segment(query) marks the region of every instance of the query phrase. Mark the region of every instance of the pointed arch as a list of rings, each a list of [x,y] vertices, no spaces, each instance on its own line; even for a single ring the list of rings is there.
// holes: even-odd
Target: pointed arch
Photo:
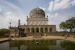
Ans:
[[[30,28],[27,28],[27,32],[30,32]]]
[[[48,28],[45,28],[45,32],[48,32]]]
[[[51,29],[50,27],[49,32],[52,32],[52,28]]]
[[[39,28],[36,28],[36,32],[38,33],[39,32]]]
[[[31,32],[34,33],[34,28],[31,28]]]

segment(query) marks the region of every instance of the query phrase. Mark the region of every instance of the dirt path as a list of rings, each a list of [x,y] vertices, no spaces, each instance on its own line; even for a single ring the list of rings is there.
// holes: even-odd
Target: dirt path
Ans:
[[[33,38],[33,36],[28,36],[30,37],[23,37],[15,38],[13,39],[23,40],[34,39],[62,39],[66,40],[73,41],[75,42],[75,38],[71,37],[67,37],[67,38],[64,36],[43,36],[40,38]]]
[[[43,36],[40,38],[35,38],[32,36],[28,36],[30,37],[25,37],[13,38],[12,39],[20,40],[24,40],[33,39],[62,39],[66,40],[73,41],[75,42],[75,38],[73,37],[67,37],[67,38],[64,36]],[[10,38],[0,38],[0,41],[8,40]]]
[[[8,40],[8,38],[0,38],[0,41]]]

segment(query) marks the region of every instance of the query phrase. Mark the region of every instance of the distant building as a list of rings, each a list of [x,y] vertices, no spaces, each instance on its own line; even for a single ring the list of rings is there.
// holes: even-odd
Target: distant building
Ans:
[[[31,10],[29,17],[30,16],[29,18],[27,15],[27,25],[23,24],[25,25],[21,25],[20,22],[20,18],[18,21],[18,27],[10,27],[10,36],[28,36],[36,34],[37,36],[39,34],[40,35],[52,32],[56,32],[56,25],[48,25],[48,16],[45,16],[45,13],[42,9],[38,8],[33,8],[35,9]]]

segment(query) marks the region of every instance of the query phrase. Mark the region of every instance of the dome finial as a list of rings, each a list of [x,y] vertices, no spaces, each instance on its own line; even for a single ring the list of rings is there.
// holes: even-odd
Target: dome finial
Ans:
[[[28,16],[27,17],[28,19]]]
[[[48,14],[47,17],[48,19]]]

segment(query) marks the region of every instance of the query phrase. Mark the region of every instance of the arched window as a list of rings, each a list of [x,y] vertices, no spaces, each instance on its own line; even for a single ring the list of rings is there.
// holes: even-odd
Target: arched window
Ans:
[[[43,28],[40,28],[41,33],[43,33]]]
[[[34,33],[34,28],[33,29],[32,27],[31,32]]]
[[[38,33],[39,32],[39,28],[36,28],[36,32]]]
[[[52,28],[50,28],[50,32],[52,32]]]
[[[48,32],[48,28],[45,28],[45,32]]]

